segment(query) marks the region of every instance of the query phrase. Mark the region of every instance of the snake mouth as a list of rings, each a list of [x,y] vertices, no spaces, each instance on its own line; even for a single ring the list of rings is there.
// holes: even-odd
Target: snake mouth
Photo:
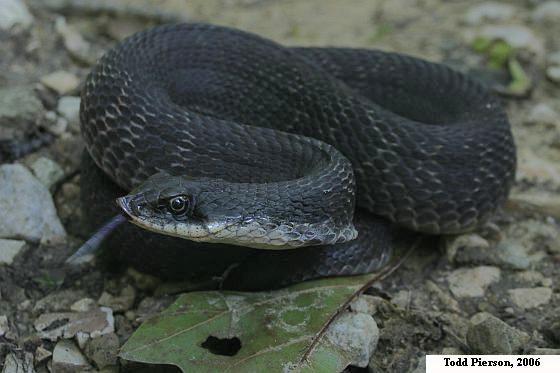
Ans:
[[[131,221],[137,220],[137,217],[135,217],[130,206],[130,202],[132,198],[129,196],[124,196],[116,199],[116,203],[119,208],[121,209],[122,215],[129,219]]]

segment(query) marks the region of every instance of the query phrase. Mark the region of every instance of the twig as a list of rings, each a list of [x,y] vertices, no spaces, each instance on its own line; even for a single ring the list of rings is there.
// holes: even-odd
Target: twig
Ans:
[[[376,282],[381,281],[389,276],[401,266],[418,246],[422,239],[420,236],[403,255],[392,263],[384,267],[380,272],[376,274],[363,285],[348,297],[346,301],[336,309],[324,323],[320,329],[315,335],[299,361],[299,365],[303,365],[307,361],[311,354],[317,346],[319,342],[326,333],[328,329],[337,318],[347,309],[351,302],[373,285]]]

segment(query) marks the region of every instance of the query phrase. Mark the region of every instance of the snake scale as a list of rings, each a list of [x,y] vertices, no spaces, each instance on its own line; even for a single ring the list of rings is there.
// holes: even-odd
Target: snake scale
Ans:
[[[318,277],[369,272],[384,264],[390,255],[395,226],[430,234],[453,234],[476,229],[505,201],[515,176],[516,154],[509,122],[497,99],[478,82],[443,65],[400,54],[367,49],[286,47],[241,30],[205,24],[179,24],[160,26],[131,36],[106,53],[92,70],[82,92],[81,127],[87,150],[82,173],[82,202],[92,227],[118,210],[133,223],[120,226],[106,243],[139,268],[172,277],[227,273],[232,287],[248,288],[274,287]],[[111,201],[118,196],[118,209]]]

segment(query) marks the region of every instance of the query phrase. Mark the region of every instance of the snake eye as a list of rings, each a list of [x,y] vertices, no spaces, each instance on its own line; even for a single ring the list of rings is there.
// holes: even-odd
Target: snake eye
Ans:
[[[188,210],[190,206],[190,202],[188,198],[187,197],[183,195],[179,195],[170,199],[168,204],[170,209],[172,213],[177,214],[182,214]]]

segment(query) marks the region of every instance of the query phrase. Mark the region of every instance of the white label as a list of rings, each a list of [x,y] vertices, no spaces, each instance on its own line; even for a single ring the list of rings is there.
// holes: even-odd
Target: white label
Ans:
[[[560,372],[560,355],[426,355],[426,373],[468,373],[473,372],[480,373],[484,372],[493,373],[534,373],[556,373]]]

